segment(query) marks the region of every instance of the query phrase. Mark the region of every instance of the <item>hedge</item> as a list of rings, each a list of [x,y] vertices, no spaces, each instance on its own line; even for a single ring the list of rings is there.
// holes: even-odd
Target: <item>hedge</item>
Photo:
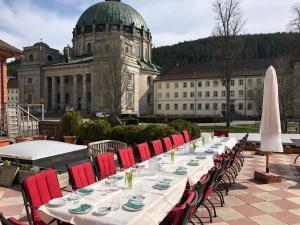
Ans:
[[[187,130],[191,138],[194,139],[198,138],[201,134],[200,127],[196,124],[180,119],[176,120],[175,120],[169,123],[168,122],[168,126],[172,127],[173,128],[178,132],[182,132],[183,130]]]

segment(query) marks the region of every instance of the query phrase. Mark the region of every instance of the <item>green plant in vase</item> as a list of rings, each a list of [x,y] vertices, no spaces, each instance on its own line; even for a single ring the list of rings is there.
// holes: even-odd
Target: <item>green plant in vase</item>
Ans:
[[[128,189],[132,189],[133,183],[133,171],[131,170],[132,171],[127,172],[129,171],[125,172],[125,183],[127,183],[128,187]]]
[[[205,138],[206,137],[202,136],[201,135],[202,145],[205,145]]]
[[[197,146],[195,141],[192,141],[192,153],[193,153],[197,150],[195,149],[199,146]]]
[[[214,140],[214,131],[213,131],[209,134],[211,135],[211,139]]]
[[[175,154],[176,150],[171,150],[170,154],[171,158],[171,162],[174,163],[175,159]]]

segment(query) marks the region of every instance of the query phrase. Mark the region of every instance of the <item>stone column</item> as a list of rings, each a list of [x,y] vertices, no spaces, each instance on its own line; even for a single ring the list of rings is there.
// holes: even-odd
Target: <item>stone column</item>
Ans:
[[[43,95],[44,99],[44,104],[45,104],[44,106],[47,111],[49,103],[48,100],[49,102],[48,93],[48,77],[44,77],[44,91],[43,89],[44,93]]]
[[[83,74],[82,77],[82,89],[83,87],[82,92],[82,110],[84,113],[87,112],[87,78],[86,74]]]
[[[64,111],[65,107],[65,83],[64,76],[60,76],[60,110],[63,111]]]
[[[76,110],[78,106],[78,92],[77,87],[78,89],[77,75],[74,75],[73,78],[73,109]]]
[[[54,76],[52,76],[52,109],[53,111],[57,110],[56,94],[56,77]]]

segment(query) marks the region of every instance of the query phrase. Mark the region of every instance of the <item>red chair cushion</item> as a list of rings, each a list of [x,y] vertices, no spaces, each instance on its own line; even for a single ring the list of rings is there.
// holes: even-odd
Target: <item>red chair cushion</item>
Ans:
[[[227,131],[229,130],[214,130],[214,136],[221,136],[228,137],[229,132]]]
[[[185,130],[182,132],[186,143],[189,142],[190,142],[190,137],[187,130]]]
[[[37,208],[38,208],[42,205],[48,203],[51,199],[56,198],[62,197],[62,193],[59,185],[56,173],[57,172],[53,169],[49,169],[29,177],[23,180],[23,182],[22,182],[25,194],[29,202],[33,207],[32,209],[31,207],[32,214],[32,218],[35,223],[44,224],[40,219],[39,212],[38,214]]]
[[[88,161],[86,162],[80,163],[70,167],[68,169],[72,183],[73,188],[76,189],[85,187],[96,182],[95,177],[95,176],[92,165],[90,161]]]
[[[168,137],[164,138],[163,137],[163,141],[167,151],[174,149],[173,148],[173,146],[170,138]]]
[[[119,149],[118,152],[119,161],[120,161],[122,169],[126,169],[131,167],[136,163],[135,160],[132,147],[126,147],[128,148]]]
[[[142,162],[150,159],[151,157],[151,155],[148,144],[146,143],[141,143],[143,144],[138,144],[137,146],[141,160]]]
[[[95,160],[99,173],[99,179],[101,180],[106,178],[114,174],[116,174],[116,167],[114,159],[114,154],[112,153],[104,153],[106,154],[101,154],[96,156]]]
[[[156,156],[162,154],[163,152],[163,147],[161,141],[162,140],[154,140],[156,141],[152,141],[152,144],[154,152]]]
[[[26,224],[19,221],[14,218],[11,217],[6,220],[15,225],[26,225]]]

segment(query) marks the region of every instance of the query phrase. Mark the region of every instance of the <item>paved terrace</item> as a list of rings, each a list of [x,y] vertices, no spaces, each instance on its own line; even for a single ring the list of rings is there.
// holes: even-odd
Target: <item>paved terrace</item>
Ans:
[[[253,153],[245,152],[245,164],[235,183],[231,188],[229,195],[225,197],[225,205],[221,208],[216,202],[217,208],[217,217],[213,219],[213,223],[209,223],[208,219],[204,219],[205,224],[220,225],[252,225],[256,224],[267,225],[283,225],[287,224],[300,225],[300,159],[297,166],[292,165],[294,159],[296,155],[290,155],[276,154],[272,155],[270,160],[271,166],[271,171],[276,172],[282,175],[283,179],[282,183],[268,184],[270,185],[254,183],[253,178],[254,170],[259,169],[264,170],[265,166],[265,157],[253,155]],[[12,216],[23,221],[27,220],[19,185],[11,188],[0,187],[0,210],[7,217]],[[206,212],[200,209],[199,214],[206,217]],[[212,199],[214,203],[217,200]],[[195,220],[195,224],[198,224]]]

